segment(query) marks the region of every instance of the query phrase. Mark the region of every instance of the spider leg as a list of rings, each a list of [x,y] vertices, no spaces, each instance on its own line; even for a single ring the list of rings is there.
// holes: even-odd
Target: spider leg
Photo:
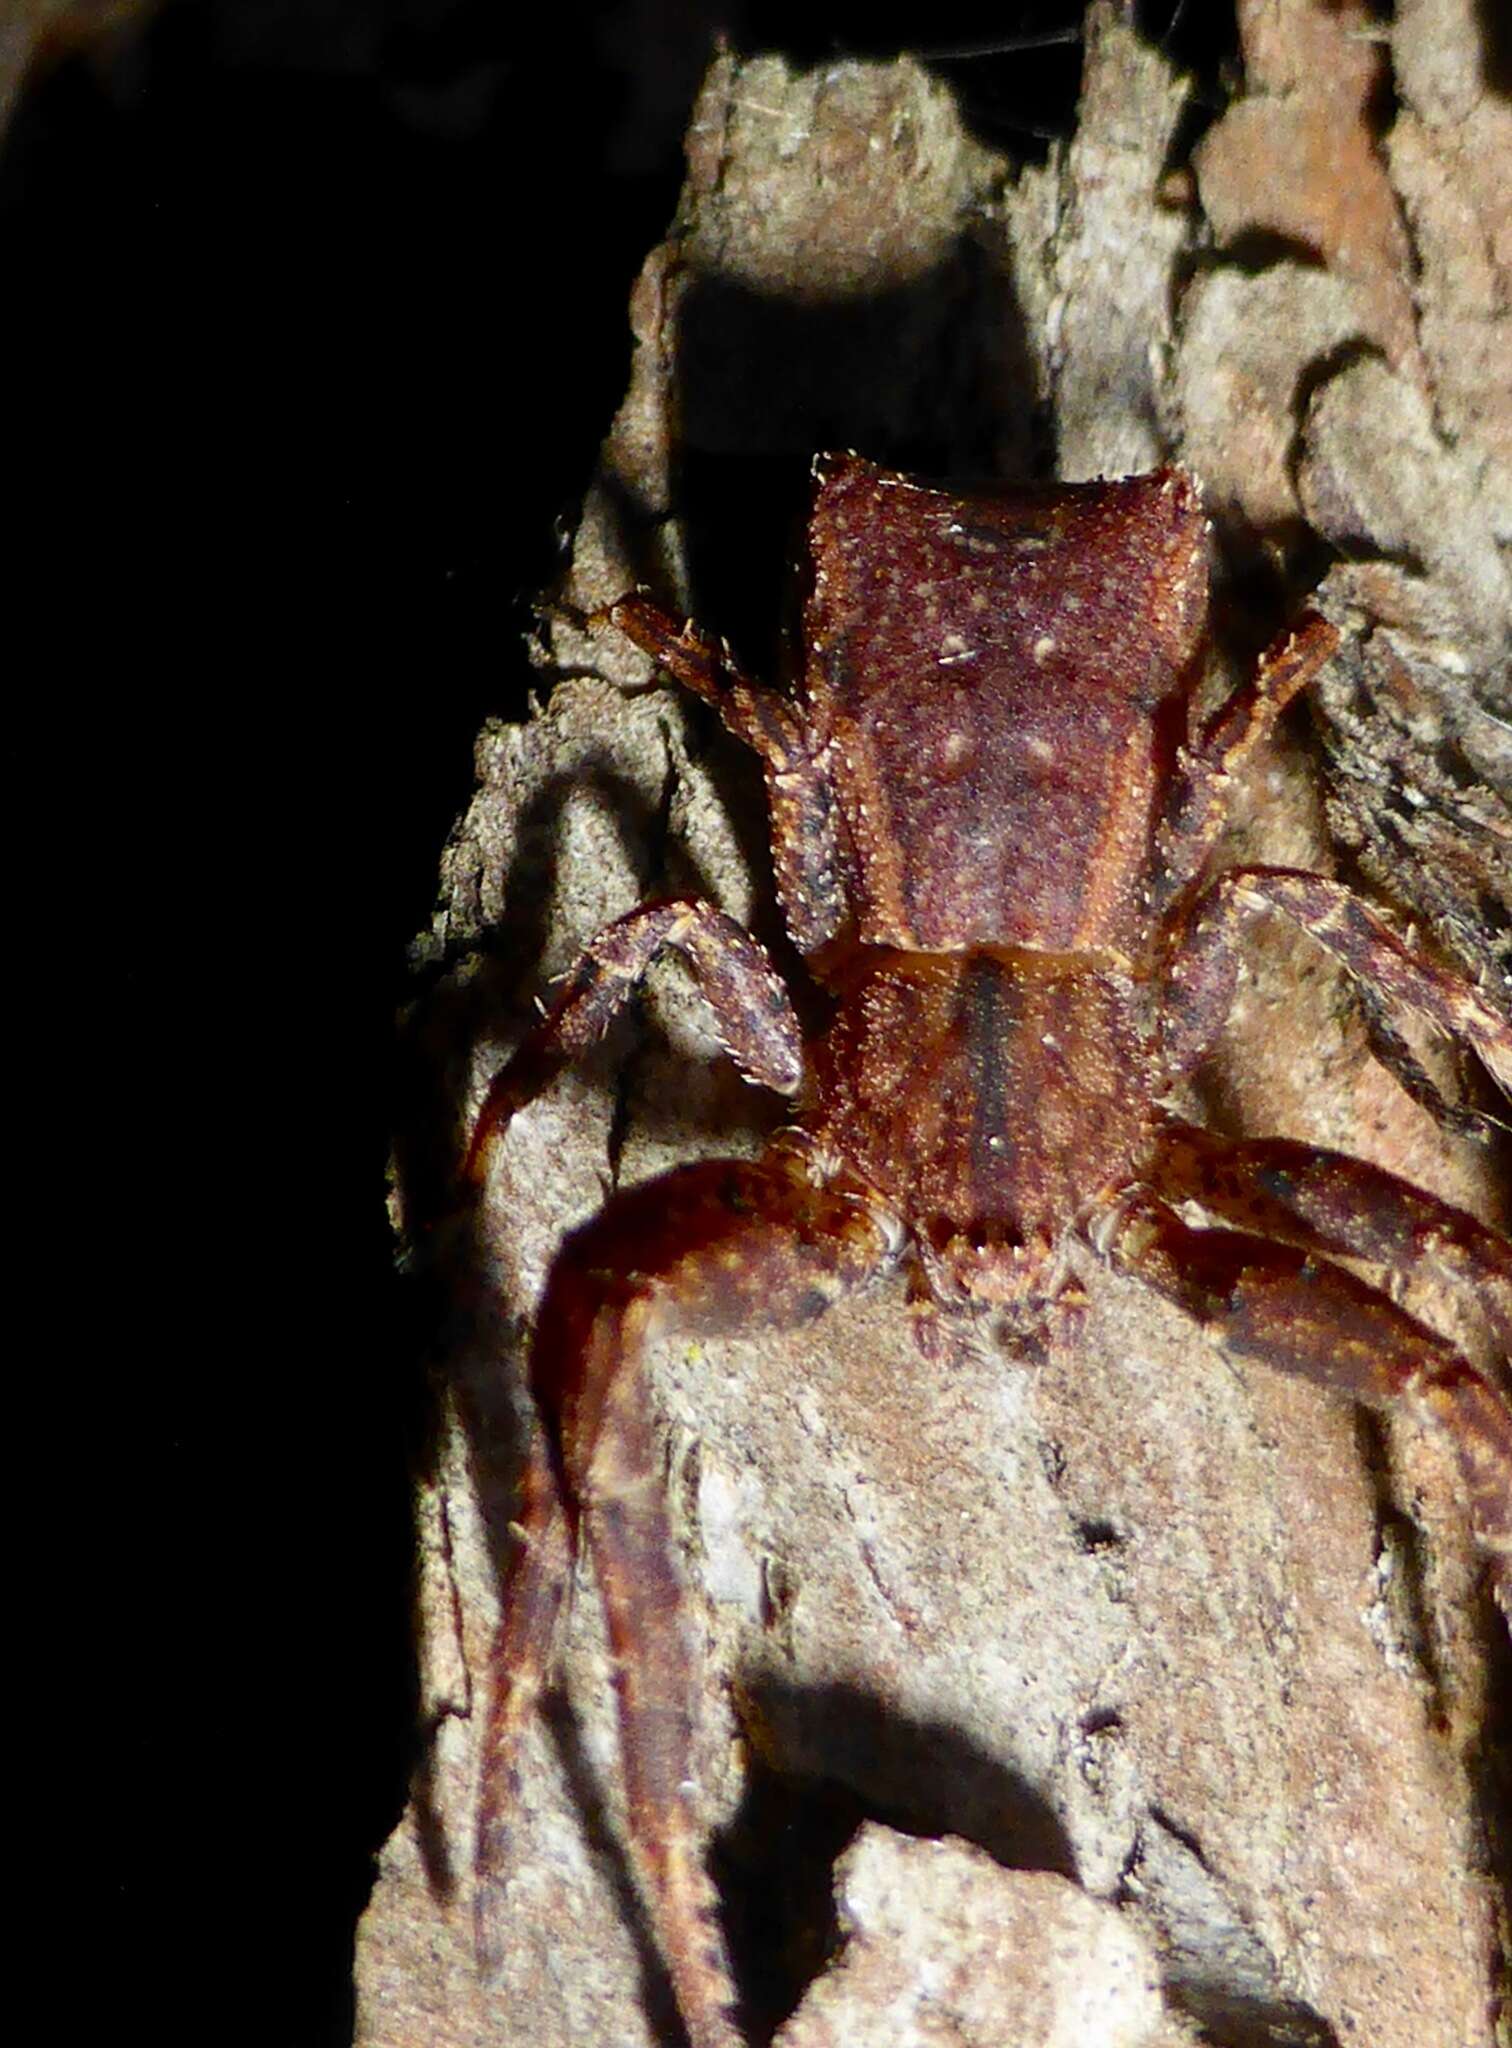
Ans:
[[[1312,937],[1373,992],[1397,1008],[1418,1012],[1439,1030],[1471,1043],[1504,1088],[1512,1088],[1512,1020],[1478,988],[1413,952],[1343,884],[1316,875],[1288,869],[1255,867],[1224,872],[1202,893],[1181,925],[1170,975],[1169,1012],[1163,1050],[1172,1077],[1191,1071],[1220,1028],[1237,986],[1241,929],[1253,914],[1277,911]],[[1483,1134],[1484,1119],[1444,1101],[1418,1069],[1398,1076],[1446,1126]]]
[[[1167,1202],[1194,1201],[1223,1223],[1308,1250],[1369,1260],[1407,1283],[1421,1277],[1449,1282],[1479,1313],[1502,1351],[1512,1358],[1512,1243],[1468,1214],[1391,1173],[1352,1156],[1285,1139],[1229,1140],[1192,1125],[1170,1124],[1160,1135],[1145,1176]]]
[[[1104,1255],[1186,1309],[1208,1329],[1226,1353],[1306,1378],[1375,1407],[1404,1403],[1437,1423],[1455,1447],[1475,1538],[1487,1555],[1496,1599],[1512,1628],[1512,1407],[1454,1346],[1347,1271],[1307,1252],[1227,1230],[1191,1229],[1154,1194],[1140,1189],[1111,1208],[1093,1235]],[[1306,1234],[1298,1219],[1290,1228],[1299,1239]]]
[[[859,1186],[817,1182],[800,1142],[774,1146],[763,1161],[694,1163],[620,1196],[566,1242],[548,1280],[532,1351],[532,1384],[551,1445],[550,1472],[533,1465],[524,1519],[528,1539],[506,1579],[478,1836],[478,1913],[484,1958],[495,1951],[492,1924],[503,1924],[514,1757],[524,1715],[541,1690],[565,1565],[567,1532],[580,1530],[589,1548],[605,1613],[617,1700],[630,1847],[692,2048],[737,2048],[730,1974],[688,1802],[693,1718],[689,1625],[665,1502],[659,1447],[642,1368],[650,1349],[669,1340],[805,1321],[894,1262],[902,1232],[872,1194]]]
[[[771,840],[775,874],[789,932],[800,951],[810,956],[839,933],[849,917],[840,823],[823,753],[799,713],[784,697],[740,671],[727,648],[690,623],[682,625],[648,597],[638,593],[615,602],[602,614],[675,679],[716,709],[727,729],[762,758],[771,818]]]
[[[1232,781],[1275,726],[1281,714],[1333,655],[1340,639],[1336,629],[1316,613],[1307,613],[1297,626],[1264,653],[1251,678],[1222,704],[1189,746],[1183,749],[1176,804],[1160,830],[1165,898],[1198,874],[1223,829]]]
[[[576,1530],[569,1524],[553,1460],[539,1431],[533,1437],[522,1482],[518,1516],[511,1530],[518,1546],[504,1575],[498,1623],[490,1652],[475,1839],[475,1868],[479,1877],[474,1900],[475,1945],[480,1975],[487,1983],[498,1975],[508,1920],[499,1909],[510,1858],[510,1820],[519,1798],[517,1762],[522,1736],[537,1709],[552,1668],[558,1620],[570,1583],[576,1548]]]
[[[552,1005],[491,1084],[476,1122],[464,1165],[464,1177],[476,1186],[485,1178],[492,1144],[514,1114],[601,1037],[661,951],[671,949],[683,955],[715,1017],[722,1044],[749,1080],[786,1094],[795,1093],[802,1079],[801,1033],[789,997],[760,944],[724,913],[700,899],[675,899],[647,904],[610,923],[596,936],[560,982]]]
[[[728,647],[690,622],[681,624],[648,596],[638,592],[611,605],[600,615],[611,623],[677,681],[715,708],[730,731],[774,766],[802,748],[802,729],[794,712],[784,699],[739,669]]]

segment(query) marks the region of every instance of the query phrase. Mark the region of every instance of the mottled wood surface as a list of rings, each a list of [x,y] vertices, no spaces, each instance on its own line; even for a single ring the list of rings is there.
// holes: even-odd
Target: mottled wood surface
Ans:
[[[848,1944],[781,2037],[789,2048],[835,2042],[1370,2044],[1370,2048],[1490,2048],[1503,1965],[1491,1842],[1494,1625],[1444,1449],[1410,1425],[1378,1425],[1309,1387],[1224,1363],[1184,1321],[1084,1259],[1089,1306],[1028,1354],[975,1330],[945,1366],[921,1359],[891,1287],[794,1337],[680,1347],[654,1365],[674,1510],[708,1650],[698,1790],[755,2019],[771,2021],[820,1969],[834,1927]],[[1494,380],[1461,377],[1465,349],[1504,347],[1509,292],[1484,143],[1508,110],[1476,82],[1474,7],[1402,5],[1391,46],[1354,43],[1347,12],[1289,3],[1243,9],[1251,92],[1207,132],[1193,184],[1167,161],[1184,91],[1157,54],[1096,15],[1078,137],[1044,168],[1016,171],[969,136],[946,89],[918,67],[719,59],[694,110],[682,210],[636,287],[632,379],[574,542],[564,596],[586,610],[642,579],[717,630],[750,631],[816,444],[937,470],[1088,475],[1183,459],[1205,476],[1225,563],[1247,573],[1215,662],[1215,694],[1318,572],[1349,639],[1349,697],[1318,701],[1331,767],[1327,816],[1305,718],[1257,762],[1226,857],[1328,866],[1329,825],[1364,819],[1347,849],[1472,972],[1496,970],[1473,890],[1445,891],[1443,845],[1484,870],[1508,793],[1487,735],[1506,710],[1508,452]],[[486,1261],[434,1231],[425,1242],[454,1305],[438,1351],[437,1440],[417,1494],[426,1754],[358,1938],[359,2040],[368,2048],[640,2048],[676,2037],[621,1851],[605,1650],[591,1580],[578,1587],[557,1704],[530,1741],[505,1981],[485,1994],[472,1972],[469,1869],[481,1673],[521,1432],[523,1336],[555,1241],[621,1185],[688,1157],[752,1152],[779,1114],[729,1072],[675,971],[657,974],[643,1015],[515,1122],[489,1199]],[[400,1222],[416,1236],[443,1211],[465,1117],[542,989],[599,925],[655,889],[697,887],[778,946],[756,768],[624,646],[561,615],[543,628],[541,714],[479,736],[477,793],[449,848],[406,1037],[418,1085],[398,1149]],[[1266,933],[1197,1107],[1220,1129],[1307,1137],[1357,1151],[1497,1219],[1494,1160],[1444,1139],[1369,1056],[1365,1028],[1331,964],[1302,940]],[[1433,828],[1371,860],[1369,779],[1403,665],[1480,764],[1466,788],[1421,720],[1394,718],[1393,789],[1426,747],[1441,775],[1422,784]],[[1336,88],[1312,93],[1345,40],[1352,65],[1393,65],[1401,106],[1384,143]],[[1372,183],[1358,222],[1316,218],[1325,132]],[[1259,183],[1245,166],[1280,97],[1296,137]],[[767,553],[742,556],[753,502],[769,507]]]

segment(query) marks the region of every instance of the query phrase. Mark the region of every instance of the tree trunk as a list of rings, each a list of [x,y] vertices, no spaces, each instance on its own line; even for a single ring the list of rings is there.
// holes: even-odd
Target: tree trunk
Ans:
[[[547,984],[602,922],[650,894],[696,886],[756,930],[800,980],[773,902],[756,765],[585,612],[644,582],[772,670],[786,552],[814,450],[840,446],[928,473],[1088,476],[1181,461],[1202,475],[1216,531],[1215,697],[1315,585],[1347,639],[1325,690],[1254,767],[1223,856],[1365,873],[1472,975],[1507,975],[1487,906],[1507,894],[1512,391],[1506,369],[1512,113],[1484,82],[1474,0],[1402,3],[1386,44],[1326,0],[1241,5],[1248,87],[1190,153],[1184,81],[1107,6],[1092,9],[1078,132],[1045,166],[1016,167],[972,138],[946,85],[911,61],[795,69],[775,58],[718,57],[692,115],[682,207],[634,292],[635,365],[538,649],[550,697],[529,725],[483,731],[475,797],[449,848],[406,1037],[416,1083],[398,1151],[400,1224],[450,1290],[433,1461],[418,1490],[425,1755],[358,1939],[359,2040],[368,2048],[643,2048],[678,2036],[624,1855],[605,1649],[591,1576],[577,1587],[555,1701],[527,1744],[504,1982],[485,1991],[473,1972],[470,1867],[482,1678],[524,1429],[523,1339],[555,1242],[621,1186],[689,1157],[752,1153],[781,1116],[732,1075],[677,974],[656,974],[643,1014],[515,1121],[489,1193],[486,1271],[452,1256],[443,1225],[464,1119]],[[1499,1640],[1445,1447],[1409,1420],[1370,1420],[1307,1384],[1226,1363],[1187,1321],[1084,1258],[1087,1304],[1028,1355],[971,1330],[949,1364],[925,1363],[890,1286],[800,1332],[672,1348],[653,1365],[675,1519],[706,1648],[697,1792],[753,2029],[793,2048],[945,2039],[976,2044],[1370,2043],[1370,2048],[1491,2048],[1503,1965],[1492,1727]],[[1284,1134],[1354,1151],[1503,1224],[1488,1150],[1448,1140],[1376,1062],[1350,992],[1315,946],[1261,932],[1224,1046],[1187,1107],[1221,1131]],[[1454,1303],[1410,1304],[1476,1344]],[[1382,79],[1395,80],[1395,121],[1377,134]]]

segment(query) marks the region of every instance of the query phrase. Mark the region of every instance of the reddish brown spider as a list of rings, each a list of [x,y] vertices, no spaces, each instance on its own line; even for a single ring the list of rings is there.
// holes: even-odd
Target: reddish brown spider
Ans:
[[[1161,1101],[1216,1037],[1235,989],[1242,927],[1265,910],[1298,924],[1376,994],[1471,1042],[1502,1074],[1512,1071],[1512,1025],[1482,994],[1413,954],[1341,884],[1310,873],[1251,867],[1202,880],[1234,773],[1335,646],[1333,629],[1311,617],[1204,726],[1191,711],[1207,607],[1203,517],[1195,484],[1179,472],[1041,491],[946,492],[846,457],[821,462],[811,522],[802,674],[791,698],[740,675],[723,649],[636,596],[608,616],[761,756],[769,797],[777,884],[791,934],[834,1006],[821,1037],[805,1049],[788,996],[757,943],[708,902],[658,901],[608,925],[566,977],[552,1008],[487,1091],[465,1169],[478,1184],[509,1117],[601,1034],[661,949],[681,952],[745,1076],[799,1100],[795,1123],[758,1162],[701,1162],[616,1197],[562,1248],[545,1291],[530,1366],[545,1433],[530,1459],[493,1667],[478,1828],[478,1925],[485,1964],[496,1937],[518,1737],[549,1669],[554,1627],[580,1534],[593,1555],[613,1652],[632,1846],[693,2048],[736,2044],[729,1978],[687,1803],[690,1686],[679,1642],[681,1599],[640,1366],[653,1341],[756,1324],[795,1324],[906,1259],[919,1314],[991,1308],[1028,1326],[1054,1308],[1073,1234],[1213,1327],[1228,1350],[1372,1402],[1410,1401],[1449,1432],[1499,1602],[1512,1609],[1512,1415],[1500,1392],[1448,1343],[1333,1261],[1336,1254],[1411,1270],[1446,1262],[1477,1283],[1501,1344],[1512,1344],[1512,1247],[1467,1215],[1365,1162],[1278,1139],[1228,1142],[1176,1121]],[[1214,1223],[1195,1229],[1174,1208],[1191,1201]]]

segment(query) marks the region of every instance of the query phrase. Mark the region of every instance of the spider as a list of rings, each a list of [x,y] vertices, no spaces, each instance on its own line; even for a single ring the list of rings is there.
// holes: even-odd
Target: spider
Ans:
[[[937,1345],[943,1316],[993,1312],[1028,1333],[1068,1296],[1066,1247],[1076,1238],[1210,1326],[1227,1351],[1375,1404],[1406,1401],[1448,1432],[1499,1606],[1512,1616],[1512,1413],[1500,1387],[1337,1259],[1374,1261],[1401,1275],[1447,1266],[1477,1285],[1499,1343],[1512,1348],[1512,1246],[1466,1214],[1372,1164],[1279,1138],[1228,1141],[1181,1121],[1163,1104],[1216,1038],[1237,984],[1244,927],[1265,912],[1298,925],[1380,1000],[1470,1042],[1503,1077],[1512,1070],[1512,1023],[1482,993],[1411,951],[1341,883],[1307,872],[1255,866],[1204,876],[1235,774],[1337,645],[1334,629],[1311,614],[1205,722],[1193,707],[1208,611],[1204,516],[1196,483],[1180,471],[1069,486],[962,491],[932,486],[845,454],[816,463],[798,686],[784,695],[744,676],[723,646],[636,594],[604,614],[760,756],[768,792],[776,883],[790,934],[829,1003],[828,1022],[805,1047],[790,997],[758,943],[708,901],[654,901],[607,925],[563,979],[552,1005],[485,1093],[463,1171],[477,1190],[511,1117],[604,1031],[659,952],[680,953],[746,1079],[798,1100],[794,1120],[759,1160],[691,1163],[613,1198],[563,1246],[548,1279],[529,1366],[543,1427],[529,1455],[491,1672],[477,1835],[477,1934],[485,1974],[497,1957],[518,1739],[548,1677],[556,1622],[580,1540],[592,1555],[611,1644],[631,1847],[692,2048],[735,2048],[732,1985],[686,1796],[692,1724],[680,1589],[640,1364],[654,1342],[762,1325],[794,1326],[903,1263],[922,1345]]]

